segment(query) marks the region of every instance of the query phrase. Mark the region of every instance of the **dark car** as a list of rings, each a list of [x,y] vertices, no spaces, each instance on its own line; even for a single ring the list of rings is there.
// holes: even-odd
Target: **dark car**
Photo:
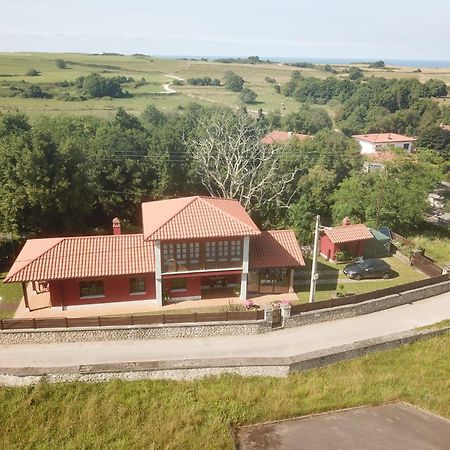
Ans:
[[[381,278],[386,279],[390,278],[391,274],[391,267],[384,261],[380,259],[372,258],[366,259],[360,258],[345,266],[343,271],[346,276],[351,279],[360,280],[364,278]]]

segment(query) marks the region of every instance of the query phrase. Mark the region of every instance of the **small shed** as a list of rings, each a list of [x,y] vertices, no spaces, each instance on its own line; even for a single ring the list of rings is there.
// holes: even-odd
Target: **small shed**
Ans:
[[[364,249],[364,257],[369,258],[381,258],[386,257],[390,255],[390,251],[391,239],[387,236],[379,231],[375,229],[369,228],[370,231],[373,236],[373,238],[367,241],[366,241]]]
[[[348,218],[345,218],[342,226],[329,228],[326,228],[320,240],[320,252],[322,256],[331,261],[335,261],[337,253],[342,252],[348,252],[353,258],[363,256],[364,254],[365,243],[373,238],[373,236],[368,228],[363,224],[350,224]]]

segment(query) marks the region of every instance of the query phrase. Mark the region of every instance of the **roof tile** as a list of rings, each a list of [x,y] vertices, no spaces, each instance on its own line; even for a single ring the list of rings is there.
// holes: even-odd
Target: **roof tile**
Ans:
[[[78,278],[84,278],[147,273],[154,272],[154,262],[153,243],[144,241],[142,233],[141,234],[115,235],[61,238],[55,239],[36,239],[28,240],[4,281],[7,282],[17,282],[37,280],[52,280]]]
[[[347,225],[331,228],[325,230],[325,234],[329,237],[330,241],[335,244],[339,244],[351,242],[355,241],[368,240],[373,238],[373,236],[368,228],[363,224],[356,224],[352,225]]]
[[[179,240],[224,237],[234,237],[254,235],[260,233],[258,228],[241,205],[237,200],[195,196],[191,197],[143,203],[142,208],[143,214],[144,238],[150,240]]]
[[[250,237],[250,248],[249,265],[250,269],[278,267],[297,267],[305,265],[302,253],[294,232],[290,230],[274,230],[262,232],[261,235]]]

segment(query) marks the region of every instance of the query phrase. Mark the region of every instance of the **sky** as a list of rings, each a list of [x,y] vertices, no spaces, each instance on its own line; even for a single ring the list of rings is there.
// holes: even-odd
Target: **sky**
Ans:
[[[87,52],[91,53],[114,52],[129,54],[140,53],[156,55],[237,56],[257,55],[285,57],[450,60],[450,0],[228,0],[219,2],[214,0],[70,0],[0,0],[0,51]]]

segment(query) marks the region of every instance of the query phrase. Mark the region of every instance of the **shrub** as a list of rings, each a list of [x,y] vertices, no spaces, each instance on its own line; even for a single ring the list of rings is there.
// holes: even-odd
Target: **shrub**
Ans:
[[[242,90],[240,95],[240,99],[242,103],[250,104],[254,104],[256,100],[257,96],[257,94],[253,91],[247,88],[246,88]]]
[[[33,68],[27,71],[25,75],[28,76],[39,76],[40,74],[41,73],[37,70]]]
[[[55,60],[56,66],[60,69],[67,69],[67,65],[65,61],[62,59],[57,59]]]

